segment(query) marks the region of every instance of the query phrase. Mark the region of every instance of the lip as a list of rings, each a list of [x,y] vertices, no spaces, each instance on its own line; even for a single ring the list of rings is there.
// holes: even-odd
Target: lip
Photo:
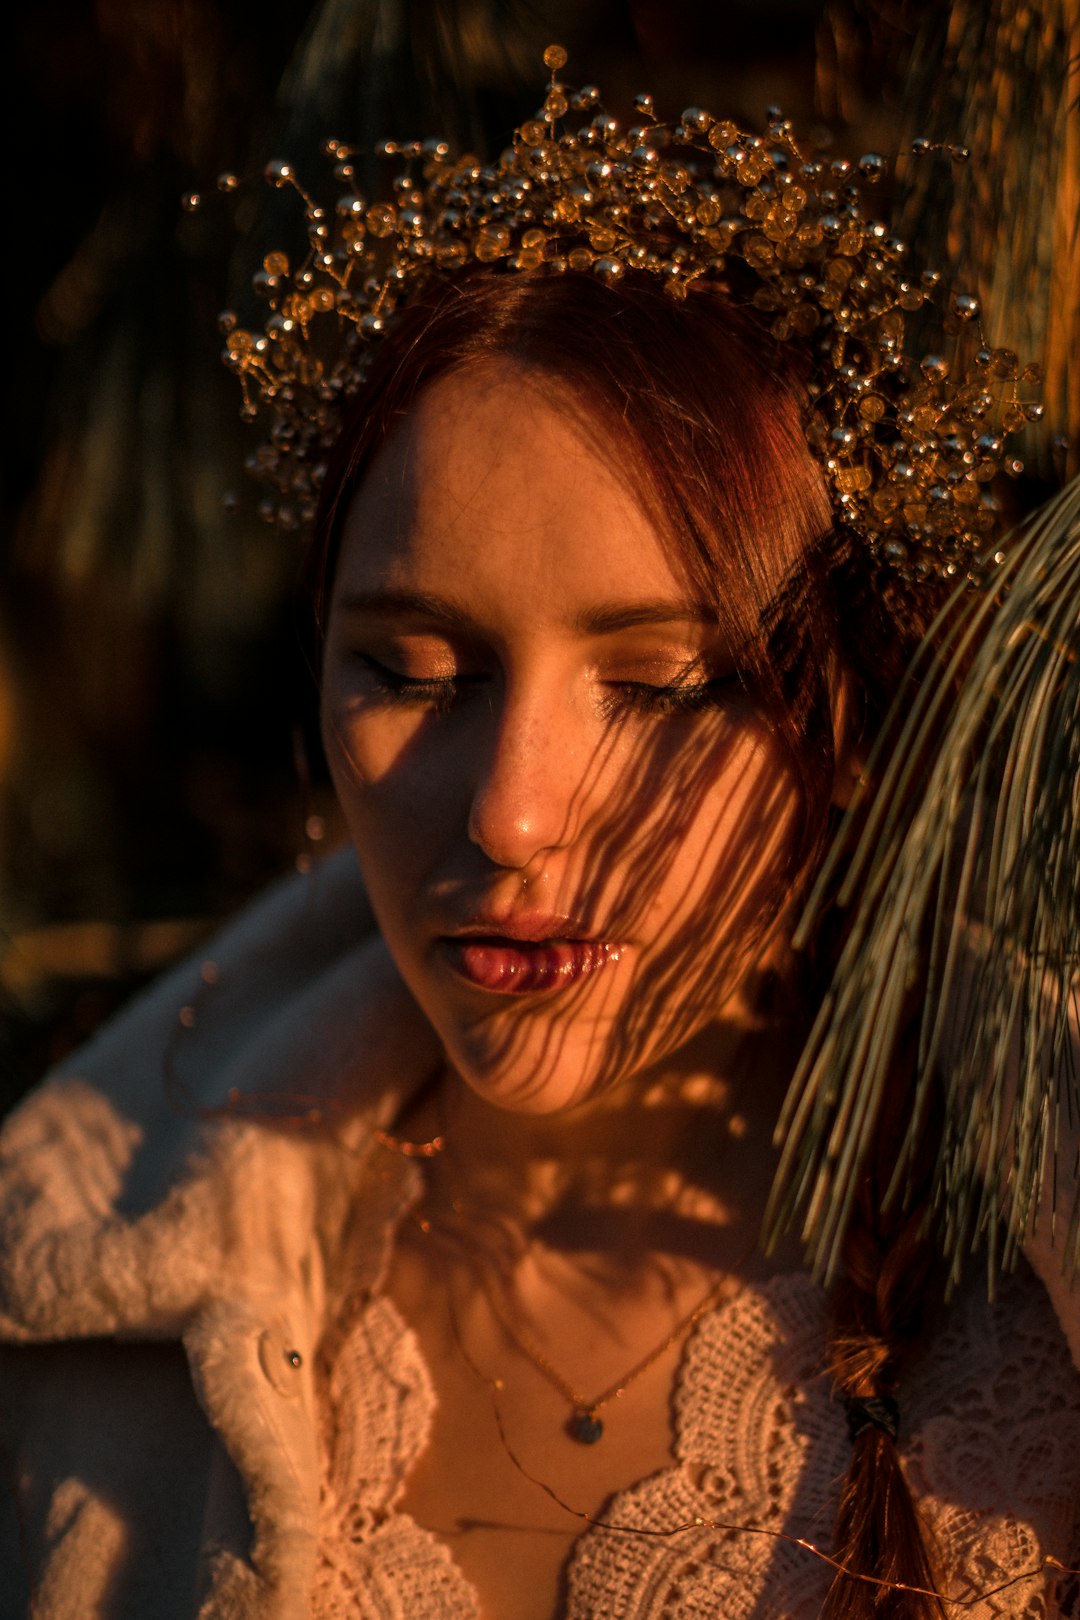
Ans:
[[[452,971],[477,989],[503,995],[530,996],[561,991],[595,974],[620,956],[620,946],[615,942],[597,938],[566,917],[521,913],[511,916],[478,919],[463,928],[439,939],[440,948]]]
[[[514,911],[476,913],[464,926],[447,930],[448,937],[459,939],[482,938],[539,944],[560,941],[597,941],[600,936],[580,921],[564,914],[518,910]]]

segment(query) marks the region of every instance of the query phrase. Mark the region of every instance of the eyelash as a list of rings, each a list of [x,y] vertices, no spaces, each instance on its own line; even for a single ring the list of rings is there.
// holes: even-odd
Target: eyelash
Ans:
[[[727,676],[700,683],[658,686],[640,682],[607,682],[600,709],[605,719],[611,719],[622,713],[665,715],[695,713],[718,705],[738,681],[738,676]],[[373,677],[377,692],[389,701],[428,706],[440,713],[448,711],[463,690],[484,680],[484,676],[462,676],[427,678],[408,677],[391,669],[369,655],[360,654],[360,660]]]
[[[460,694],[464,685],[481,679],[477,677],[414,678],[405,676],[391,669],[369,655],[360,654],[360,661],[374,679],[375,688],[379,695],[389,700],[403,703],[428,705],[438,712],[445,712]]]
[[[679,715],[699,712],[716,707],[731,690],[735,677],[727,677],[694,684],[678,684],[658,686],[635,682],[610,682],[602,702],[602,712],[605,718],[614,718],[620,713],[635,713],[649,715]]]

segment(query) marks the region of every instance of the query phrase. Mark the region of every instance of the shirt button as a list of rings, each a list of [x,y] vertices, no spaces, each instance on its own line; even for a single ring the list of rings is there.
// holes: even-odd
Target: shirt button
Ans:
[[[300,1393],[300,1380],[298,1375],[303,1365],[303,1358],[300,1352],[278,1332],[267,1329],[260,1334],[258,1342],[258,1357],[263,1374],[274,1389],[283,1396],[291,1398]]]

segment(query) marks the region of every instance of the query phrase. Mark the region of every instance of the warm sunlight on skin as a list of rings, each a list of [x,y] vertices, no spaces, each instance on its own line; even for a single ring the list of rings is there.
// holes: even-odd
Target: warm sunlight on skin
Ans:
[[[710,1023],[764,949],[776,905],[765,905],[789,852],[796,802],[789,772],[740,683],[738,666],[616,462],[581,413],[561,411],[548,381],[504,360],[435,382],[379,451],[347,517],[327,630],[322,718],[333,774],[377,918],[402,975],[465,1081],[486,1101],[528,1114],[561,1110],[653,1069]]]

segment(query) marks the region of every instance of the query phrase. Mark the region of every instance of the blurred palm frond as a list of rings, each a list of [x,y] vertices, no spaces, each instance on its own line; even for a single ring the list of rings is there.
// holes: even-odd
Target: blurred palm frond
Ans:
[[[944,610],[898,700],[869,769],[881,777],[864,826],[852,817],[818,882],[803,929],[843,871],[839,902],[853,908],[837,971],[790,1089],[777,1134],[784,1147],[771,1214],[773,1232],[797,1221],[818,1272],[833,1276],[864,1162],[917,993],[925,994],[908,1131],[896,1147],[891,1196],[902,1200],[936,1084],[944,1087],[945,1125],[937,1160],[935,1220],[955,1277],[972,1244],[986,1240],[990,1274],[1013,1261],[1048,1188],[1054,1201],[1069,1187],[1063,1255],[1080,1262],[1080,1175],[1075,1161],[1080,1128],[1080,1082],[1075,1063],[1080,924],[1080,482],[1075,480],[1012,537],[981,590],[966,590]]]

